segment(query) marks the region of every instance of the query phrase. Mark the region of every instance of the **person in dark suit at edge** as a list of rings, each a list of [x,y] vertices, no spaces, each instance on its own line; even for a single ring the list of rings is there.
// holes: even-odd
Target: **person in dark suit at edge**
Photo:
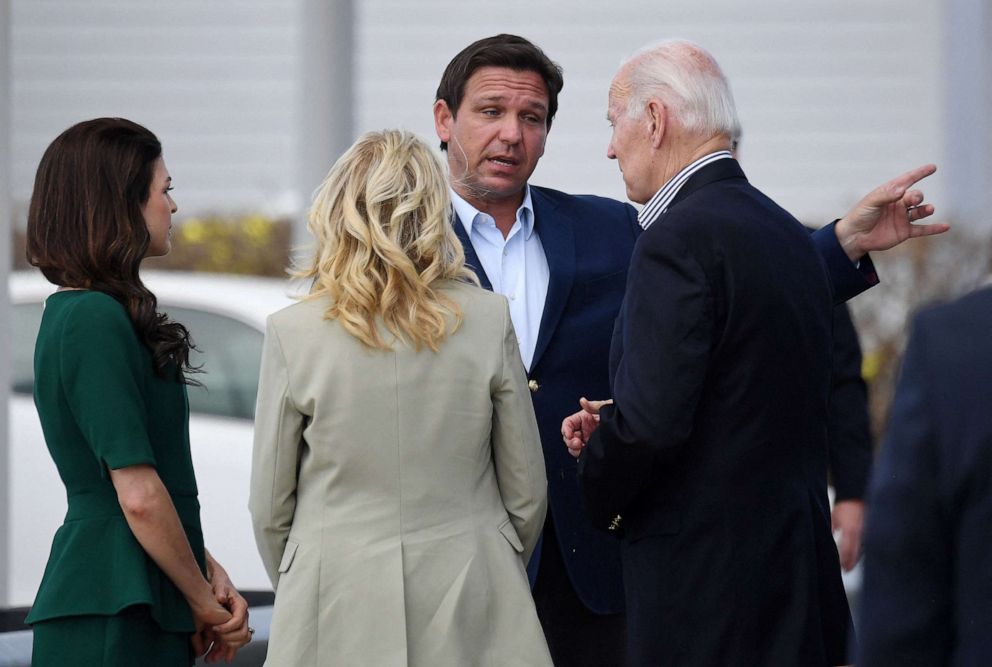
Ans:
[[[839,533],[838,548],[841,567],[846,571],[852,570],[860,559],[867,487],[872,465],[872,442],[867,400],[867,388],[862,375],[862,354],[857,332],[846,304],[834,306],[832,325],[833,343],[831,388],[828,401],[827,434],[830,480],[834,490],[834,501],[831,517],[832,531]]]
[[[507,296],[528,376],[545,454],[549,485],[549,510],[543,538],[529,569],[537,607],[556,665],[623,665],[625,635],[623,590],[618,541],[590,524],[583,509],[576,474],[576,465],[559,444],[561,419],[572,412],[576,395],[606,395],[609,389],[608,355],[611,332],[623,296],[630,256],[640,230],[633,207],[602,197],[569,194],[527,183],[542,154],[563,83],[561,71],[536,45],[518,36],[502,34],[473,42],[448,63],[438,88],[434,108],[435,127],[450,168],[455,208],[454,227],[464,246],[467,264],[476,271],[483,285]],[[872,191],[849,216],[870,216],[891,183]],[[825,232],[824,253],[845,257],[840,245],[850,237],[836,237],[831,225]],[[873,279],[873,269],[868,259],[848,276],[857,286]]]
[[[870,486],[865,544],[864,582],[859,613],[860,647],[858,666],[986,666],[992,658],[992,498],[992,412],[988,409],[992,390],[992,345],[988,342],[992,324],[992,287],[986,286],[955,301],[926,308],[914,318],[891,411],[890,420]]]
[[[831,307],[877,282],[865,252],[884,249],[913,236],[944,231],[947,225],[914,226],[909,223],[934,212],[909,185],[935,170],[931,165],[910,172],[874,190],[845,218],[809,237],[799,223],[749,184],[729,150],[740,129],[729,87],[713,57],[694,44],[675,40],[641,51],[622,67],[611,84],[608,117],[615,128],[607,155],[618,160],[630,199],[646,205],[638,217],[645,230],[635,246],[623,305],[614,334],[610,362],[614,405],[582,403],[586,409],[564,419],[561,432],[578,463],[587,515],[597,524],[623,530],[622,557],[631,665],[832,665],[845,663],[850,617],[841,581],[837,550],[831,538],[827,493],[827,415],[831,376]]]

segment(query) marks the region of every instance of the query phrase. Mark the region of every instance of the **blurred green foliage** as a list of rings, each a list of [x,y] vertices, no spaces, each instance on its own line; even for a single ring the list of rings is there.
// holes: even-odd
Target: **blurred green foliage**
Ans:
[[[188,218],[174,225],[172,235],[172,251],[164,257],[146,259],[144,266],[151,269],[180,270],[272,276],[283,276],[289,263],[291,240],[291,222],[285,219],[275,220],[259,214],[250,214],[237,217],[215,215]]]
[[[147,258],[142,266],[149,269],[243,274],[280,277],[285,276],[290,260],[292,233],[292,222],[288,219],[275,219],[259,214],[236,215],[211,215],[187,218],[173,223],[171,252],[163,257]],[[23,270],[30,268],[25,258],[25,237],[23,229],[16,229],[14,236],[12,269]]]

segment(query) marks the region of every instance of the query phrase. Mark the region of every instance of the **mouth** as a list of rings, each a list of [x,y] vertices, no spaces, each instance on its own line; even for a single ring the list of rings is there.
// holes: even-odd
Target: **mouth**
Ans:
[[[507,168],[511,168],[519,165],[519,161],[516,159],[509,156],[492,156],[486,158],[487,161],[497,166]]]

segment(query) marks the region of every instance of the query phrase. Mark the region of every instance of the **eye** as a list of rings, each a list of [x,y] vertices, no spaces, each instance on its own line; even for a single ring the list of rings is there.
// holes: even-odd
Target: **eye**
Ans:
[[[481,113],[486,116],[493,117],[495,117],[499,115],[499,114],[498,110],[494,109],[483,109]]]

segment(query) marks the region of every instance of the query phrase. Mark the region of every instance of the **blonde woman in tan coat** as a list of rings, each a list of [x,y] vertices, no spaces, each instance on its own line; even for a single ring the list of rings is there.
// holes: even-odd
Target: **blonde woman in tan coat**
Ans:
[[[546,512],[546,478],[537,428],[505,298],[477,287],[450,224],[448,184],[439,161],[424,143],[404,131],[367,133],[338,160],[319,190],[309,217],[317,251],[303,274],[314,282],[308,298],[269,317],[257,405],[250,506],[259,549],[276,592],[267,663],[271,666],[472,666],[552,665],[526,580],[525,567],[538,538]]]

